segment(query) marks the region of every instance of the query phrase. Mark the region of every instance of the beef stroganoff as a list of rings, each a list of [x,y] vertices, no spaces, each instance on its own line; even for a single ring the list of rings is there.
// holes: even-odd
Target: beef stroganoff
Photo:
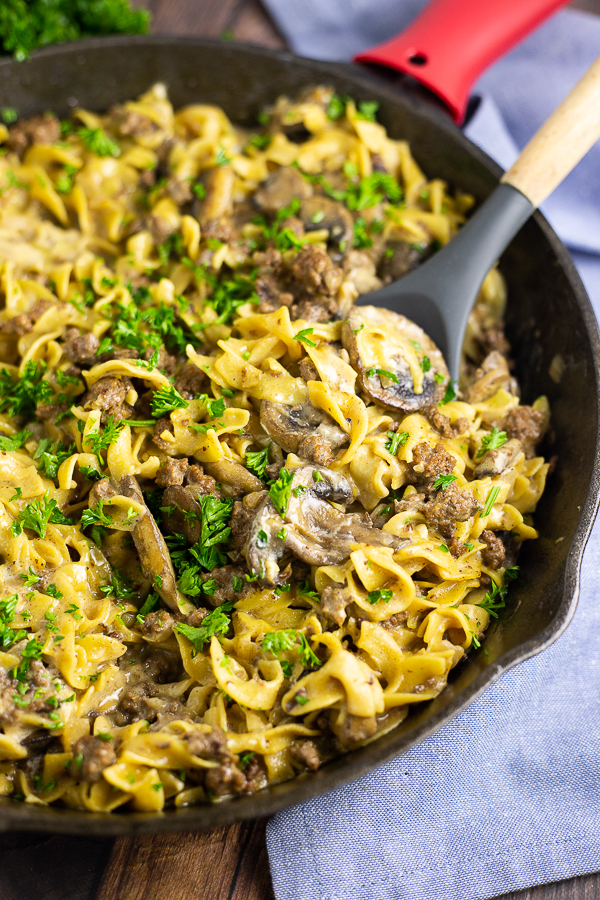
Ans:
[[[252,792],[302,773],[397,726],[414,704],[433,699],[503,606],[521,543],[537,536],[531,519],[549,468],[535,448],[549,424],[547,400],[521,406],[502,326],[506,287],[497,269],[489,273],[469,322],[460,392],[450,381],[442,354],[419,326],[388,310],[354,304],[358,296],[400,277],[454,236],[473,200],[422,174],[405,141],[392,140],[376,119],[376,104],[354,102],[322,87],[308,90],[296,101],[280,97],[253,132],[234,126],[219,108],[197,104],[174,112],[162,84],[101,116],[79,109],[64,123],[49,113],[0,127],[0,498],[0,793],[27,802],[109,811],[121,808],[156,811]]]

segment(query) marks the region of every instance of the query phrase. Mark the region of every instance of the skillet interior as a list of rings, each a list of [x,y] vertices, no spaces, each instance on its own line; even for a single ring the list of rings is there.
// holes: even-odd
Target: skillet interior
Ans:
[[[591,306],[569,256],[542,216],[536,213],[506,251],[501,264],[509,286],[507,328],[525,404],[544,392],[551,399],[553,434],[545,454],[558,456],[558,467],[548,484],[535,516],[541,538],[526,545],[520,560],[521,576],[511,587],[507,608],[486,633],[485,645],[454,670],[447,688],[434,701],[420,705],[397,729],[368,746],[341,757],[316,772],[252,795],[210,807],[197,807],[158,814],[95,814],[57,808],[30,807],[7,800],[0,803],[0,830],[21,829],[103,835],[195,829],[266,814],[329,790],[355,778],[408,749],[456,715],[508,668],[547,647],[567,625],[576,607],[581,556],[595,514],[600,486],[598,432],[600,337]],[[50,108],[63,117],[76,105],[100,111],[138,95],[156,81],[165,81],[174,107],[198,101],[221,105],[234,122],[251,122],[260,108],[282,93],[293,95],[306,84],[326,83],[361,100],[377,98],[381,105],[379,117],[393,138],[405,137],[428,177],[437,176],[483,200],[496,184],[500,169],[456,129],[445,114],[356,67],[319,63],[281,52],[205,40],[152,37],[96,39],[38,51],[27,63],[0,60],[0,106],[15,106],[22,117]],[[560,353],[566,367],[559,385],[547,374],[551,362]]]

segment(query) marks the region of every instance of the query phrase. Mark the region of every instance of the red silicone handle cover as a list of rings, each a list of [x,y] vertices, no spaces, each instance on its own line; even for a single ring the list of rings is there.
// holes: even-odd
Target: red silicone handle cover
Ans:
[[[381,64],[411,75],[440,97],[449,106],[455,120],[459,123],[463,120],[471,86],[483,71],[560,7],[566,4],[567,0],[433,0],[401,35],[357,55],[355,61]]]

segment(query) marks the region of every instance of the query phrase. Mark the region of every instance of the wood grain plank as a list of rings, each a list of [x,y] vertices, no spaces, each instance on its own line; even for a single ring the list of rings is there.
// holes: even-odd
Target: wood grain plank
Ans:
[[[241,0],[233,12],[227,27],[232,33],[236,40],[273,48],[284,48],[286,43],[265,11],[259,0]]]
[[[200,2],[196,0],[135,0],[134,5],[149,8],[153,16],[151,32],[158,34],[213,37],[219,37],[228,28],[228,24],[241,0],[204,0]]]
[[[159,897],[163,900],[188,900],[193,897],[209,900],[274,900],[265,841],[266,818],[252,822],[238,823],[198,833],[172,834],[122,839],[116,842],[96,900],[152,900]]]

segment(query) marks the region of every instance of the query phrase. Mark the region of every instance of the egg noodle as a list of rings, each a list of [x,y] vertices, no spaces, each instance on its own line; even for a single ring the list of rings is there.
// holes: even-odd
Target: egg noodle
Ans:
[[[108,811],[120,808],[157,811],[254,791],[304,772],[397,726],[413,705],[436,698],[457,662],[478,649],[490,619],[502,608],[520,544],[537,536],[531,519],[549,467],[534,449],[549,423],[547,400],[521,407],[502,332],[505,286],[498,270],[489,273],[469,324],[461,392],[451,383],[440,351],[416,325],[387,310],[353,305],[358,296],[399,277],[454,235],[473,200],[424,175],[404,141],[389,138],[372,103],[356,103],[323,87],[308,90],[295,102],[282,97],[260,117],[258,131],[233,126],[220,108],[198,104],[174,111],[161,84],[102,116],[79,108],[62,124],[49,113],[0,127],[0,507],[0,793],[24,802]]]

